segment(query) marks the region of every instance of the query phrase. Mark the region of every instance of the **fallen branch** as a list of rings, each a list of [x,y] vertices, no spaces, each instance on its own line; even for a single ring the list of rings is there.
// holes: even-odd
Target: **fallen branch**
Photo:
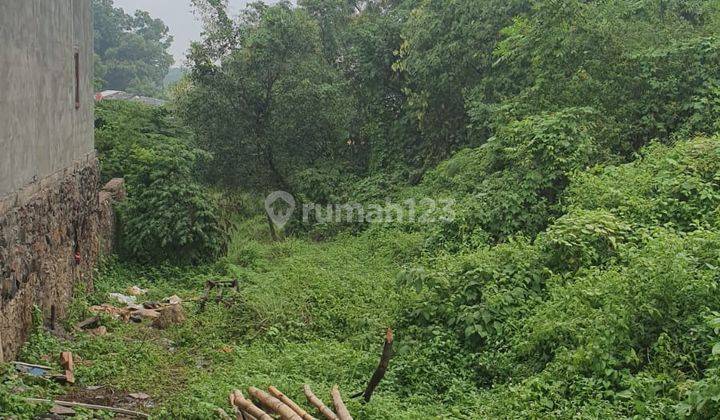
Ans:
[[[308,413],[291,399],[283,393],[273,386],[268,387],[270,394],[277,398],[294,411],[304,420],[317,420]]]
[[[393,340],[394,338],[392,329],[388,328],[379,364],[371,378],[365,390],[352,396],[352,398],[358,397],[362,395],[366,403],[369,402],[376,388],[384,377],[388,367],[393,351]]]
[[[30,398],[26,398],[25,400],[30,403],[47,404],[52,404],[67,407],[75,407],[96,410],[108,411],[142,418],[149,418],[149,415],[140,412],[113,407],[99,405],[61,401],[55,401],[46,399]]]
[[[334,385],[331,391],[332,398],[334,406],[338,416],[339,420],[353,420],[342,399],[339,389],[338,385]]]
[[[282,420],[302,420],[302,418],[291,408],[278,399],[255,387],[249,387],[248,390],[250,394],[258,400],[264,406],[280,416]]]
[[[339,420],[338,416],[331,410],[315,395],[306,383],[303,387],[304,392],[310,404],[314,406],[327,420]]]
[[[244,397],[241,391],[235,389],[230,395],[229,399],[232,406],[237,408],[241,410],[241,412],[245,412],[252,416],[258,420],[273,420],[272,417],[256,406],[249,400]]]

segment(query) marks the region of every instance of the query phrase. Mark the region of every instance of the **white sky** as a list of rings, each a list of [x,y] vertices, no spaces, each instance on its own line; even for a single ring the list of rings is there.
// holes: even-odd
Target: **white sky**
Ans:
[[[136,9],[148,11],[153,17],[162,19],[169,28],[174,38],[174,43],[171,49],[171,53],[175,58],[175,67],[184,63],[186,54],[192,41],[199,40],[202,29],[201,23],[197,20],[192,11],[189,0],[114,0],[115,6],[123,8],[127,14],[133,14]],[[253,0],[229,0],[230,11],[234,17],[248,3]]]

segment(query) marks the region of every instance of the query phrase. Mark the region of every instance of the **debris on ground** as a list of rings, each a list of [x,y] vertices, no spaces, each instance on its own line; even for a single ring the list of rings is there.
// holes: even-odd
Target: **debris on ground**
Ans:
[[[127,308],[119,308],[109,304],[104,304],[100,305],[96,305],[89,308],[89,311],[93,313],[104,313],[109,315],[116,319],[121,319],[125,320],[129,319],[130,314],[130,310]]]
[[[165,329],[173,325],[177,325],[183,323],[186,319],[184,310],[180,304],[176,304],[174,305],[170,305],[165,307],[160,310],[159,315],[153,322],[153,327],[160,329]]]
[[[128,306],[137,304],[137,297],[135,296],[129,296],[119,293],[109,293],[110,298],[115,300]]]
[[[128,395],[133,399],[140,400],[146,400],[150,398],[150,397],[148,394],[144,393],[132,393]]]
[[[28,364],[29,363],[16,362],[12,362],[17,372],[31,376],[36,377],[46,377],[50,376],[52,368],[48,366]]]
[[[48,411],[52,414],[58,415],[61,416],[73,416],[77,414],[76,411],[71,408],[56,404]]]
[[[129,287],[127,291],[128,295],[136,297],[139,296],[145,295],[148,291],[147,289],[142,289],[137,286],[131,286],[133,287]]]
[[[98,327],[100,322],[100,317],[96,316],[93,316],[82,321],[75,325],[75,329],[79,331],[84,330],[93,329]]]
[[[161,307],[162,306],[159,302],[153,301],[147,301],[149,302],[145,302],[141,305],[146,309],[157,309]]]
[[[131,312],[131,319],[135,318],[146,319],[156,319],[160,317],[160,313],[158,310],[141,308]]]
[[[74,369],[74,364],[73,357],[71,352],[62,352],[60,355],[60,363],[63,374],[58,374],[56,369],[49,366],[31,364],[20,362],[12,362],[17,372],[26,375],[37,378],[42,378],[46,380],[53,380],[65,384],[75,384]]]
[[[65,382],[71,384],[75,384],[74,369],[74,365],[73,356],[71,352],[62,352],[60,356],[60,362],[62,367],[65,371],[64,375],[65,377]]]
[[[178,305],[182,303],[182,299],[176,295],[174,295],[167,298],[164,301],[164,302],[171,305]]]
[[[25,399],[28,403],[43,404],[54,404],[53,408],[59,406],[67,408],[73,408],[71,407],[82,408],[92,410],[105,411],[117,413],[138,418],[150,418],[146,413],[109,406],[66,401],[53,400],[34,398],[27,398]]]
[[[88,333],[94,336],[104,336],[108,334],[107,328],[104,326],[100,326],[98,327],[93,329],[87,330]]]
[[[159,328],[167,328],[168,326],[182,323],[185,319],[185,314],[181,305],[182,299],[176,295],[171,296],[165,299],[161,302],[153,301],[148,301],[138,305],[136,296],[128,296],[117,293],[110,293],[109,296],[118,301],[125,304],[125,307],[119,307],[109,304],[96,305],[89,308],[90,312],[95,313],[104,313],[109,315],[116,319],[120,319],[126,322],[130,321],[140,323],[147,318],[156,321],[153,325]],[[77,325],[77,329],[86,329],[91,333],[98,335],[106,335],[108,330],[97,328],[90,330],[93,325],[94,318],[89,318]]]

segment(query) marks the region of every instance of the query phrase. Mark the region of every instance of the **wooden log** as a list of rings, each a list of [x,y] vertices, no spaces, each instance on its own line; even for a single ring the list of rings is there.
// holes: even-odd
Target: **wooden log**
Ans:
[[[353,420],[342,399],[339,389],[338,385],[334,385],[331,391],[332,398],[334,407],[337,414],[339,420]]]
[[[215,411],[215,412],[221,420],[232,420],[232,419],[228,414],[226,411],[221,408],[217,408]]]
[[[75,384],[74,371],[74,366],[73,357],[71,352],[61,352],[60,359],[61,365],[65,371],[66,382],[71,384]]]
[[[294,411],[304,420],[317,420],[308,413],[291,399],[272,385],[268,389],[271,395],[277,398]]]
[[[272,417],[256,406],[249,400],[244,397],[241,391],[235,389],[230,395],[230,404],[234,407],[238,408],[242,412],[244,412],[259,420],[273,420]]]
[[[339,420],[338,416],[323,403],[312,391],[306,383],[303,387],[304,392],[309,403],[315,407],[327,420]]]
[[[278,399],[255,387],[249,387],[248,390],[250,394],[258,400],[264,406],[281,417],[282,420],[302,420],[302,418],[291,408]]]
[[[28,403],[51,404],[67,407],[72,407],[83,408],[93,410],[107,411],[143,418],[149,418],[149,415],[140,412],[114,407],[82,403],[61,401],[55,401],[46,399],[30,398],[25,399]]]
[[[364,392],[356,395],[357,396],[362,395],[366,403],[369,402],[376,388],[384,377],[388,367],[393,351],[393,340],[394,338],[392,329],[388,328],[379,364],[371,378]]]

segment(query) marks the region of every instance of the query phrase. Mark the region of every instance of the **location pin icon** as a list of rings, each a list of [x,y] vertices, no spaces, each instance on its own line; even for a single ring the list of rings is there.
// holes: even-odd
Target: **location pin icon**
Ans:
[[[278,229],[282,229],[289,221],[296,207],[296,202],[292,195],[284,191],[276,191],[268,195],[265,201],[265,208],[268,215]],[[281,212],[277,210],[275,204],[279,199],[285,202],[287,206],[286,210]]]

